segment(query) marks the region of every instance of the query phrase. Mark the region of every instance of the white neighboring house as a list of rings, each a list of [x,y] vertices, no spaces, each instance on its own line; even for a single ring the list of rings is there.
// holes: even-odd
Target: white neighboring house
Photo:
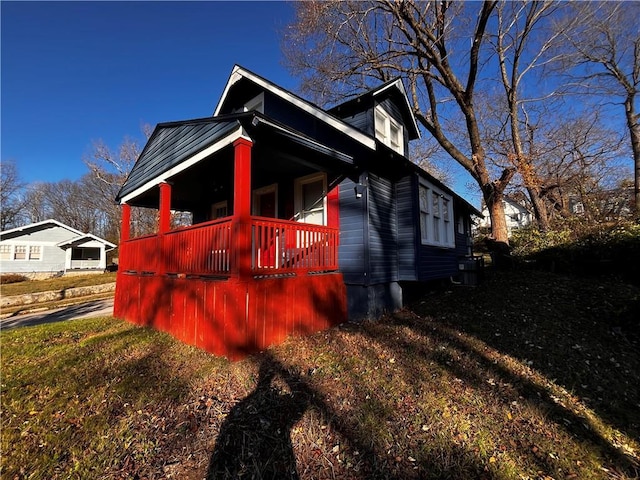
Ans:
[[[39,278],[50,276],[61,273],[80,273],[103,272],[106,267],[106,253],[117,246],[90,233],[84,233],[55,220],[50,219],[39,222],[0,232],[0,273],[16,273]]]
[[[527,226],[531,224],[533,220],[532,214],[526,208],[516,201],[507,197],[503,197],[503,202],[507,226],[509,237],[513,231]],[[491,227],[491,222],[488,208],[484,204],[483,206],[482,213],[484,217],[479,222],[478,226],[487,228]]]

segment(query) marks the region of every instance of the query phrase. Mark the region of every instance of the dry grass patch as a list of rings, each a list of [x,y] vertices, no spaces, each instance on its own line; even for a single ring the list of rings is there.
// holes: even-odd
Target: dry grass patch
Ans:
[[[638,290],[624,285],[511,273],[492,278],[483,287],[429,293],[415,307],[376,322],[348,325],[287,343],[240,362],[230,363],[179,343],[164,334],[107,319],[68,322],[2,333],[2,478],[179,478],[427,479],[458,478],[510,479],[637,478],[640,447],[638,443],[639,367],[637,335],[627,329],[625,305],[638,298]],[[501,291],[499,301],[489,295]]]

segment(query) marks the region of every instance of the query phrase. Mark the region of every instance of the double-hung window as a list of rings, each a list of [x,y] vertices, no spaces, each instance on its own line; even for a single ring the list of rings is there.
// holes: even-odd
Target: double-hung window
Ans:
[[[404,154],[403,133],[403,127],[399,122],[392,118],[386,110],[381,106],[379,105],[375,107],[374,120],[376,138],[381,142],[402,155]]]
[[[421,180],[419,184],[420,233],[422,244],[451,248],[455,247],[454,229],[452,219],[453,217],[451,196],[441,191],[425,180]]]

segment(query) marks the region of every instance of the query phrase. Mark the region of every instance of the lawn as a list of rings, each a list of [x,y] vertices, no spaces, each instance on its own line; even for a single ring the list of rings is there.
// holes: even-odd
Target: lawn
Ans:
[[[49,291],[57,291],[71,288],[98,285],[116,281],[116,273],[102,273],[100,274],[73,275],[58,277],[42,280],[29,280],[22,282],[6,284],[0,285],[0,293],[4,296],[8,296]]]
[[[640,466],[640,341],[637,318],[640,289],[611,280],[578,279],[537,272],[493,274],[478,288],[446,287],[423,295],[412,307],[379,320],[344,326],[298,339],[234,364],[177,342],[167,335],[107,318],[68,322],[2,332],[1,478],[73,479],[171,478],[432,479],[589,479],[638,477]]]

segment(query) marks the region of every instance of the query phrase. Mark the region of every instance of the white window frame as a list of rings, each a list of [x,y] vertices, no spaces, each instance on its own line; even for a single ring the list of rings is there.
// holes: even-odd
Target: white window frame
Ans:
[[[449,248],[455,248],[455,235],[453,217],[454,219],[453,204],[453,198],[448,194],[435,187],[425,180],[421,178],[419,182],[418,199],[418,205],[420,218],[419,225],[420,236],[422,245],[426,245]],[[422,195],[426,195],[426,205],[421,201]]]
[[[322,188],[323,196],[322,201],[323,217],[323,221],[321,225],[327,226],[327,175],[323,171],[295,179],[294,185],[294,201],[295,215],[294,217],[296,221],[306,223],[302,220],[303,208],[302,187],[307,184],[316,182],[322,179]]]
[[[404,156],[404,130],[403,125],[394,119],[380,104],[375,107],[374,118],[375,127],[374,127],[376,138],[385,145],[400,154]],[[392,130],[392,126],[396,129],[397,133],[394,140],[391,134]]]
[[[22,243],[6,243],[2,244],[2,248],[8,248],[8,258],[1,260],[4,262],[12,261],[25,262],[41,262],[44,257],[44,245],[40,244]],[[24,248],[24,252],[25,258],[19,259],[15,258],[18,247]],[[39,249],[39,258],[31,258],[32,248],[35,252],[35,249]]]
[[[7,253],[9,257],[2,259],[0,255],[0,258],[3,261],[13,261],[13,253],[14,255],[13,245],[9,244],[1,244],[0,247],[1,250],[7,249]]]
[[[252,215],[258,216],[258,197],[265,194],[272,193],[272,191],[275,195],[275,217],[273,218],[278,218],[278,185],[279,184],[275,183],[270,185],[256,189],[252,192]]]

